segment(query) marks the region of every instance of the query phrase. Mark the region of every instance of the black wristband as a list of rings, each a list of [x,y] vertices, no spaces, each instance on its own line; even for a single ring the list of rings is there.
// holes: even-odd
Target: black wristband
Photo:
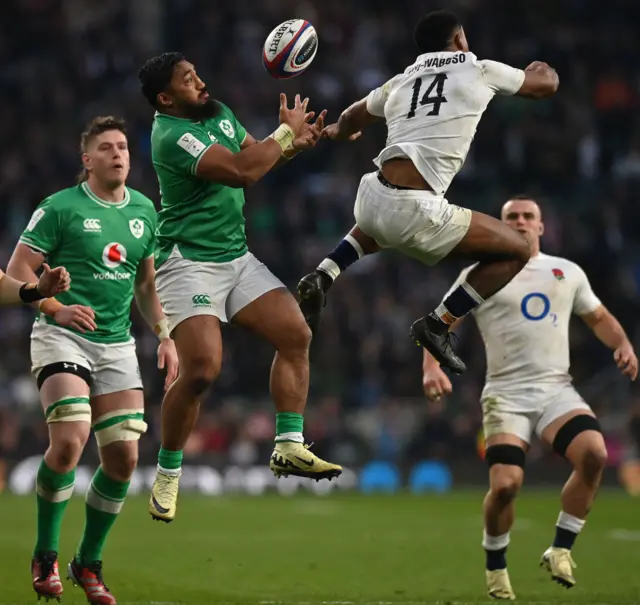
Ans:
[[[38,289],[37,284],[33,284],[25,283],[20,287],[19,292],[19,296],[22,302],[27,303],[31,303],[36,302],[45,298]]]

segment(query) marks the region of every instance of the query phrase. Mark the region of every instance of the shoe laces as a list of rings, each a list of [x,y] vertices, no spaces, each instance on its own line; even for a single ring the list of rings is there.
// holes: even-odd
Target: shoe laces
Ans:
[[[166,496],[167,497],[175,498],[178,492],[179,480],[180,475],[167,475],[163,474],[163,480],[157,484],[157,488],[156,489],[157,493],[161,498]]]
[[[53,551],[43,553],[35,558],[39,564],[40,568],[40,573],[39,580],[45,580],[51,575],[54,570],[54,567],[57,560],[57,553]]]
[[[98,582],[105,590],[105,591],[109,592],[108,588],[105,584],[103,579],[102,566],[102,561],[93,561],[88,563],[81,562],[80,566],[86,569],[92,573],[96,578]]]

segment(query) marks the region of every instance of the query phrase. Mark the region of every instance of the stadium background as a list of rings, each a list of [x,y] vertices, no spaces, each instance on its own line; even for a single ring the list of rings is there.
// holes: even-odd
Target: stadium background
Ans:
[[[140,94],[136,74],[145,58],[165,50],[184,50],[216,97],[229,104],[256,139],[269,134],[277,123],[278,92],[309,94],[314,109],[328,108],[330,118],[414,60],[410,26],[432,3],[365,0],[207,2],[192,0],[102,0],[15,0],[0,4],[0,219],[0,265],[4,267],[34,207],[50,193],[70,185],[79,169],[78,139],[84,123],[95,114],[118,114],[129,121],[132,168],[129,184],[159,202],[158,188],[149,157],[149,130],[153,112]],[[520,67],[544,59],[559,71],[562,86],[554,99],[535,103],[517,99],[497,99],[485,114],[465,166],[447,197],[473,209],[495,212],[511,193],[528,192],[542,203],[546,225],[543,251],[565,256],[583,265],[596,291],[638,344],[640,131],[640,70],[638,66],[640,6],[634,2],[582,0],[521,2],[463,0],[445,3],[463,16],[472,52]],[[441,404],[428,404],[421,391],[421,352],[407,339],[407,326],[440,298],[460,267],[444,265],[430,270],[391,253],[360,262],[333,287],[320,334],[312,348],[312,384],[304,431],[319,453],[350,468],[342,487],[355,486],[359,470],[373,460],[387,461],[400,471],[403,483],[420,460],[439,460],[451,470],[456,484],[485,484],[485,472],[477,449],[485,352],[472,320],[461,329],[461,353],[471,368],[454,382],[454,394]],[[352,224],[352,202],[359,179],[384,141],[384,128],[377,128],[353,145],[323,143],[247,190],[247,230],[251,249],[291,287],[321,260]],[[267,389],[272,350],[239,329],[226,329],[223,372],[208,398],[185,459],[193,469],[183,484],[213,493],[233,486],[261,491],[268,481],[266,465],[272,442],[274,417]],[[20,493],[32,489],[33,460],[46,448],[46,429],[29,369],[28,347],[32,312],[27,309],[2,309],[0,316],[0,477],[18,465],[13,486]],[[619,378],[608,351],[577,321],[572,332],[572,371],[577,384],[601,418],[612,458],[607,481],[615,485],[618,464],[636,458],[640,444],[640,392]],[[269,79],[260,64],[261,43],[272,27],[293,15],[310,19],[320,34],[320,50],[308,73],[286,84]],[[155,369],[156,340],[135,315],[135,329],[146,391],[148,434],[141,440],[141,465],[154,465],[158,442],[162,379]],[[529,483],[560,482],[568,470],[538,446],[530,456]],[[97,460],[91,446],[84,461],[90,468]]]

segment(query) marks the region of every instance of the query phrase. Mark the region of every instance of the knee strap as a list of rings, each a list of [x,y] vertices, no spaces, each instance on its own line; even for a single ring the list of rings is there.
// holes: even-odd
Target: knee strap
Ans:
[[[490,469],[494,464],[500,464],[516,466],[524,469],[525,465],[526,455],[523,449],[518,446],[509,444],[499,444],[490,446],[485,451],[485,459]]]
[[[139,409],[124,409],[105,414],[96,419],[93,425],[93,428],[98,446],[103,447],[117,441],[137,441],[147,431],[148,425],[143,419],[144,415],[143,411]]]
[[[555,452],[564,457],[569,446],[574,439],[581,433],[585,431],[596,431],[601,433],[602,431],[598,421],[593,416],[585,414],[581,414],[570,419],[559,429],[553,441],[552,447]]]
[[[50,404],[45,411],[46,423],[71,422],[84,422],[91,423],[91,410],[89,397],[66,396]]]

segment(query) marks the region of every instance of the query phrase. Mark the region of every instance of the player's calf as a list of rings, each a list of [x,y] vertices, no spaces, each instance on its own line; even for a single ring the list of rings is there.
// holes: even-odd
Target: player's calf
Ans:
[[[482,542],[486,557],[485,571],[488,595],[493,599],[511,600],[515,598],[507,570],[506,552],[510,541],[510,531],[514,518],[513,503],[522,484],[525,459],[524,444],[517,445],[500,442],[490,444],[486,450],[485,458],[489,467],[490,488],[484,500],[484,529]],[[507,436],[510,441],[518,438]]]
[[[543,432],[543,439],[551,442],[554,450],[572,463],[574,469],[561,494],[562,509],[558,517],[552,546],[546,550],[541,559],[541,564],[550,574],[554,581],[568,588],[574,586],[576,582],[573,572],[576,566],[571,551],[586,522],[586,518],[596,496],[607,459],[606,448],[598,421],[589,413],[584,410],[576,410],[550,424]]]
[[[494,218],[477,212],[473,212],[468,230],[463,238],[450,253],[448,257],[474,261],[478,263],[469,273],[465,281],[455,287],[437,308],[427,315],[414,323],[411,328],[411,337],[430,352],[440,364],[458,374],[467,370],[464,363],[456,354],[451,343],[450,327],[457,319],[462,318],[511,281],[526,266],[531,254],[528,241],[523,235]]]

